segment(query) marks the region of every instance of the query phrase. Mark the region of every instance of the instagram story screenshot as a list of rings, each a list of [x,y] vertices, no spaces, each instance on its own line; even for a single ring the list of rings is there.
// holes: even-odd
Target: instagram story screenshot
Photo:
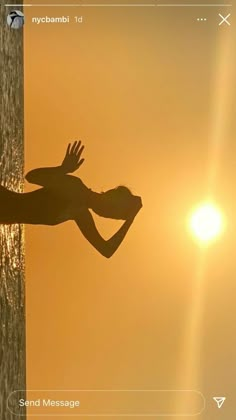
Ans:
[[[60,2],[21,1],[1,2],[0,41],[0,399],[0,420],[99,418],[234,420],[236,413],[236,119],[236,26],[233,0],[84,0]]]

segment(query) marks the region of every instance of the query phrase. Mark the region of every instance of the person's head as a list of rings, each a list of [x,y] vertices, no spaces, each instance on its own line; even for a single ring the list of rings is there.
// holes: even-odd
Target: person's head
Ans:
[[[124,186],[118,186],[117,188],[111,189],[105,192],[101,193],[101,198],[99,208],[95,210],[100,216],[108,218],[124,220],[128,219],[135,211],[141,201],[140,197],[134,196],[128,188]]]

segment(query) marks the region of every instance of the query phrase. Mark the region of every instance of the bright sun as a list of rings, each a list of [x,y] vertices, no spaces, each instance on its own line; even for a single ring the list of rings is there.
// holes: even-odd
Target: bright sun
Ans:
[[[190,229],[193,235],[200,243],[205,244],[213,240],[221,234],[223,230],[223,218],[221,213],[215,205],[211,203],[202,204],[194,210],[190,218]]]

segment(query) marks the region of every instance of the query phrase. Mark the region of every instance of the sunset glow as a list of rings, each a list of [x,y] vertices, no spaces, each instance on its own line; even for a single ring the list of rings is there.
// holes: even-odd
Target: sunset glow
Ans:
[[[209,203],[204,203],[195,209],[191,216],[190,221],[190,229],[193,236],[201,243],[207,243],[213,240],[221,234],[223,229],[223,218],[221,213],[217,207],[213,204]]]

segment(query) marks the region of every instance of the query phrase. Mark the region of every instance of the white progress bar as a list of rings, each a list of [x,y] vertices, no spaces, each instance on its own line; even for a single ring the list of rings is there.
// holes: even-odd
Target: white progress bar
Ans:
[[[219,4],[221,3],[215,4],[191,4],[185,3],[181,4],[173,4],[169,3],[157,4],[149,3],[151,4],[95,4],[89,3],[91,4],[5,4],[5,7],[232,7],[232,4]]]

